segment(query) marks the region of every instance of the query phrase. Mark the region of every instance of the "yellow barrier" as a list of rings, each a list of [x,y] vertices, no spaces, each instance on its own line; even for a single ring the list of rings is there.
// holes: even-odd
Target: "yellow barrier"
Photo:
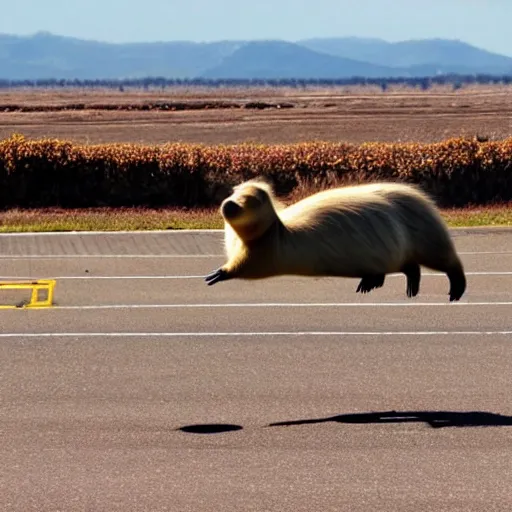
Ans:
[[[47,308],[53,306],[53,298],[56,281],[54,280],[36,280],[34,281],[24,281],[0,282],[0,289],[16,290],[25,289],[32,289],[30,301],[28,304],[21,303],[20,305],[0,305],[0,309],[38,308]],[[42,300],[39,299],[39,291],[46,291],[47,295],[46,299]]]

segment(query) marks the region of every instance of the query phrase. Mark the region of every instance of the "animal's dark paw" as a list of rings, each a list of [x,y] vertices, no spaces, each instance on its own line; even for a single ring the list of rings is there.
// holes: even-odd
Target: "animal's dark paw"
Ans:
[[[410,298],[417,296],[419,292],[419,283],[415,282],[409,282],[409,280],[408,279],[406,290],[407,297]]]
[[[450,287],[449,294],[450,302],[459,301],[464,293],[466,289],[466,280],[464,275],[456,275],[454,278],[453,275],[449,274],[450,282]]]
[[[374,276],[369,276],[362,278],[356,290],[356,293],[364,293],[362,294],[368,293],[372,290],[377,288],[381,288],[383,286],[385,277],[384,275],[378,275]]]
[[[419,264],[415,263],[410,263],[403,266],[401,270],[406,276],[406,293],[408,298],[411,298],[417,296],[419,292],[420,282],[421,276],[421,272]]]
[[[210,273],[205,277],[205,281],[207,282],[208,286],[210,286],[217,283],[221,281],[227,280],[229,277],[227,272],[221,268],[218,269]]]
[[[449,296],[449,301],[451,302],[455,301],[459,301],[462,295],[462,294],[458,292],[454,292],[451,290],[450,289]]]
[[[368,293],[371,289],[365,281],[364,279],[362,280],[361,280],[356,290],[356,293]]]

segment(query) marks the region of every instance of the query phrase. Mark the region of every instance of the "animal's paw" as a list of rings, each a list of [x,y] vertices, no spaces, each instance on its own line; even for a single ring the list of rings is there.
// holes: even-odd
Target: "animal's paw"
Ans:
[[[414,297],[418,295],[420,286],[421,272],[419,264],[415,263],[410,263],[403,266],[401,270],[406,276],[406,293],[408,298]]]
[[[406,294],[408,298],[410,298],[415,297],[418,293],[418,289],[411,284],[409,282],[406,287]]]
[[[208,274],[205,278],[205,280],[209,286],[221,281],[227,280],[229,277],[227,272],[221,268],[218,269]]]
[[[356,290],[356,293],[364,293],[362,294],[369,293],[371,290],[383,287],[385,275],[377,275],[375,276],[367,276],[362,278]]]
[[[459,273],[458,275],[453,276],[453,274],[448,274],[450,281],[449,300],[451,302],[460,300],[466,289],[466,279],[463,273]]]
[[[359,284],[356,290],[356,293],[368,293],[372,289],[365,280],[366,279],[362,279]]]

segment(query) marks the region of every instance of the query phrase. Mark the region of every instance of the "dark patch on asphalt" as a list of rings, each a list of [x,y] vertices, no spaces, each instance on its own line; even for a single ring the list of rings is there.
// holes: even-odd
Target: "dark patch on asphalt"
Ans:
[[[213,434],[234,431],[240,430],[244,427],[238,425],[226,424],[200,424],[196,425],[192,425],[180,427],[178,430],[188,433],[201,434]]]
[[[361,424],[392,423],[424,422],[433,428],[452,427],[485,427],[512,426],[512,417],[489,412],[473,411],[464,412],[442,411],[405,411],[401,412],[393,411],[387,412],[376,412],[353,414],[346,414],[323,418],[286,421],[267,425],[270,426],[288,426],[331,422]]]

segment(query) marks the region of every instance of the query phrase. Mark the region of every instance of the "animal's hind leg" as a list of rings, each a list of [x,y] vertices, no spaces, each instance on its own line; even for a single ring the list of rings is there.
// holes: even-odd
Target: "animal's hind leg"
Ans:
[[[459,258],[452,256],[452,261],[446,262],[446,257],[442,262],[439,257],[437,261],[431,261],[435,258],[424,259],[426,261],[422,261],[422,265],[435,271],[438,271],[446,274],[449,280],[450,285],[449,294],[449,301],[459,301],[466,289],[467,285],[464,268]]]
[[[357,288],[356,293],[360,292],[361,293],[368,293],[373,289],[382,287],[384,283],[385,278],[385,274],[381,274],[375,275],[364,276],[361,280]]]
[[[450,295],[450,301],[456,301],[460,300],[466,289],[467,284],[465,275],[463,267],[461,263],[457,263],[457,264],[447,271],[447,276],[449,280],[450,284],[449,297]]]
[[[401,268],[401,272],[403,272],[406,276],[407,281],[406,288],[407,297],[411,298],[416,296],[419,292],[421,273],[420,264],[413,262],[415,263],[408,263]]]

